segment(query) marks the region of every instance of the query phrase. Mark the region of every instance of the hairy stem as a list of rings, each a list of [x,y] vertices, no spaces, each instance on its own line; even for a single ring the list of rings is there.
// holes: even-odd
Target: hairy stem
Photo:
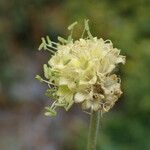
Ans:
[[[88,135],[88,139],[87,150],[96,150],[97,136],[99,129],[99,124],[100,116],[100,112],[98,111],[94,111],[91,113],[90,120],[89,131]]]

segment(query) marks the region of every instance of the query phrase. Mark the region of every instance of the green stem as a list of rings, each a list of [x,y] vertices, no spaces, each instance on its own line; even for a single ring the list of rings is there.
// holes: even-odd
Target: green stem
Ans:
[[[87,150],[96,150],[97,136],[99,129],[99,124],[100,116],[100,112],[98,111],[94,111],[91,113],[90,120],[89,132],[88,135],[89,133],[88,138]]]

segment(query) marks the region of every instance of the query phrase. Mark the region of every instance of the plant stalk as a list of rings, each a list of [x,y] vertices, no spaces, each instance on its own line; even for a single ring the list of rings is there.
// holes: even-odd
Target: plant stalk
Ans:
[[[98,133],[99,129],[100,114],[100,111],[93,111],[92,113],[91,111],[90,121],[89,130],[88,137],[87,150],[96,150],[97,138]]]

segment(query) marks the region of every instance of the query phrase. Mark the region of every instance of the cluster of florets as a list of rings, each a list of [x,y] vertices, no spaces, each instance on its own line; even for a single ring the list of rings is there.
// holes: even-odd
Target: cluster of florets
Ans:
[[[42,82],[46,82],[49,87],[46,93],[48,96],[53,97],[54,102],[52,106],[46,107],[46,115],[56,115],[56,107],[63,107],[67,110],[71,108],[74,103],[80,103],[84,110],[97,111],[101,111],[101,113],[107,112],[115,103],[118,99],[122,93],[120,86],[121,86],[121,79],[115,74],[113,72],[116,67],[118,63],[125,63],[125,57],[120,54],[120,50],[114,48],[112,42],[109,40],[104,41],[102,38],[93,37],[90,32],[88,24],[88,20],[85,20],[85,27],[82,36],[79,40],[73,41],[72,36],[72,31],[67,40],[59,37],[58,39],[59,43],[55,43],[50,40],[47,35],[46,39],[42,38],[42,42],[39,48],[40,51],[43,48],[52,52],[52,56],[48,62],[48,65],[44,64],[44,72],[45,80],[38,76],[36,77]],[[77,24],[75,23],[68,27],[69,30],[73,31],[73,27]],[[83,38],[85,33],[87,33],[87,38]]]

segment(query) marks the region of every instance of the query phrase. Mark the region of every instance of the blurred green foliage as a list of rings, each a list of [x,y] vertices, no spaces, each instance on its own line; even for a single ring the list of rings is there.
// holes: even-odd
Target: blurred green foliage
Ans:
[[[150,148],[150,118],[149,120],[150,112],[150,47],[150,0],[92,0],[59,0],[37,0],[13,0],[11,1],[0,1],[0,72],[0,81],[2,85],[2,89],[5,89],[15,79],[19,76],[15,72],[12,64],[15,56],[21,53],[24,55],[30,55],[34,56],[35,52],[31,50],[36,50],[40,42],[40,37],[49,34],[52,39],[56,40],[57,35],[66,35],[67,31],[66,26],[77,20],[81,23],[84,18],[90,18],[91,32],[96,36],[111,39],[116,47],[122,49],[122,53],[127,56],[127,64],[122,68],[121,72],[124,95],[116,105],[113,110],[104,116],[101,121],[101,129],[99,139],[98,149],[107,150],[142,150],[140,149],[149,150]],[[73,143],[71,148],[67,149],[76,149],[81,150],[85,149],[87,129],[81,127],[80,130],[79,136],[66,139],[67,144],[69,139],[71,144]],[[79,35],[82,27],[78,27],[75,37]]]

